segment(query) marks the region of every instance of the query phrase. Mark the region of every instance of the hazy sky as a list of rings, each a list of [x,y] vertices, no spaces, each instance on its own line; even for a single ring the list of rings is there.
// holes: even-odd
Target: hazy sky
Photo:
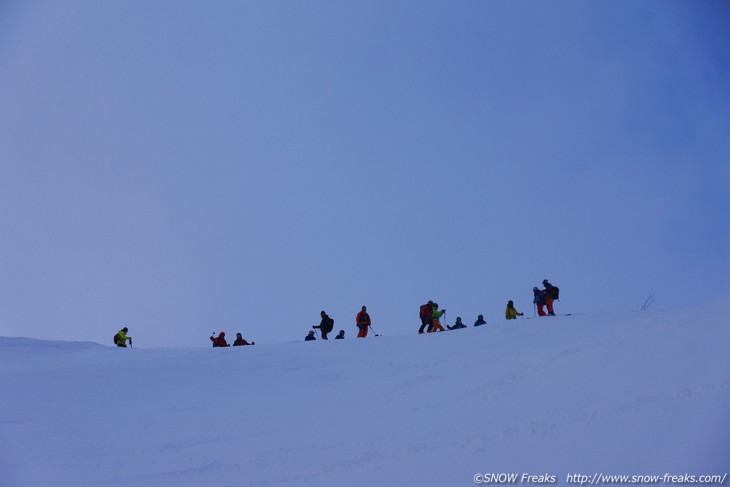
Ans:
[[[356,335],[355,314],[366,304],[378,334],[416,333],[419,306],[431,298],[446,308],[449,325],[458,314],[470,326],[481,312],[490,324],[501,322],[506,301],[532,316],[531,289],[546,278],[562,288],[558,312],[636,311],[652,293],[656,310],[702,304],[730,295],[730,5],[725,1],[375,1],[38,1],[4,0],[0,12],[0,335],[99,341],[109,345],[116,330],[127,325],[138,346],[209,346],[209,333],[224,330],[262,343],[302,339],[324,308],[335,320],[335,329]]]

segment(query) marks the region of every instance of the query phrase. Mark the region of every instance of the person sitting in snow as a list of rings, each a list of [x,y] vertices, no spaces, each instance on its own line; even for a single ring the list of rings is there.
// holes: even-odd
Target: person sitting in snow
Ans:
[[[480,326],[486,324],[486,322],[484,319],[483,315],[480,314],[474,324],[475,327]]]
[[[344,330],[340,330],[338,334],[335,338],[336,339],[344,339],[345,337],[345,332]]]
[[[128,329],[129,328],[125,327],[124,328],[120,330],[114,338],[115,338],[115,343],[118,347],[122,347],[126,348],[126,341],[129,340],[131,346],[132,342],[132,338],[126,335],[127,331],[128,333]]]
[[[461,317],[457,317],[456,320],[455,324],[452,326],[447,325],[447,328],[450,330],[458,329],[462,328],[466,328],[466,325],[463,324],[462,321]]]
[[[513,301],[511,299],[507,304],[505,312],[505,316],[507,320],[517,319],[515,318],[518,316],[522,316],[525,314],[523,313],[517,312],[517,311],[514,307]]]
[[[305,341],[312,341],[316,340],[315,333],[314,331],[309,331],[306,337],[305,336]]]
[[[233,346],[234,346],[255,345],[255,341],[250,343],[243,339],[241,333],[237,333],[236,335],[236,339],[233,344]]]
[[[213,347],[229,347],[230,345],[226,342],[225,337],[225,332],[221,330],[218,337],[214,337],[214,332],[210,337],[210,339],[213,343]]]

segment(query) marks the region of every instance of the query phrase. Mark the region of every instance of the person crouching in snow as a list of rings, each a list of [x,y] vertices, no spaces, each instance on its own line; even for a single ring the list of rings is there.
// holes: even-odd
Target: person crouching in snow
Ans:
[[[127,331],[128,333],[128,329],[129,328],[125,327],[123,329],[119,331],[115,337],[115,343],[118,347],[122,347],[126,348],[126,341],[129,340],[131,346],[132,342],[132,338],[126,335]]]
[[[307,341],[312,341],[316,340],[315,333],[314,331],[309,331],[307,335],[304,340]]]
[[[518,316],[522,316],[525,314],[523,313],[517,312],[517,311],[514,307],[513,301],[511,299],[507,304],[505,312],[505,316],[507,320],[517,319],[515,318]]]
[[[462,328],[466,328],[466,325],[463,324],[462,321],[461,317],[457,317],[456,320],[455,324],[452,326],[448,326],[447,324],[447,328],[450,330],[458,329]]]
[[[236,339],[233,344],[233,346],[234,346],[255,345],[255,341],[250,343],[243,339],[241,333],[237,333],[236,335]]]
[[[480,314],[474,324],[475,327],[479,326],[484,325],[486,324],[486,320],[485,322],[483,315]]]
[[[344,330],[340,330],[338,334],[335,338],[336,339],[345,339],[345,332]]]
[[[214,337],[214,332],[210,337],[210,339],[213,343],[213,347],[229,347],[230,345],[226,342],[225,337],[225,332],[221,331],[218,337]]]
[[[537,307],[537,314],[540,316],[546,316],[546,312],[543,309],[546,303],[544,292],[534,286],[533,291],[534,297],[533,302]]]

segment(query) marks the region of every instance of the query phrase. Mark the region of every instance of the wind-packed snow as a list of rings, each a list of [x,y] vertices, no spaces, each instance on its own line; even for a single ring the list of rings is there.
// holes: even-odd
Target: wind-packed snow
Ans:
[[[567,474],[682,475],[725,475],[730,469],[730,300],[687,311],[553,317],[494,322],[481,327],[432,334],[414,335],[374,337],[213,349],[203,335],[200,348],[190,349],[124,349],[90,343],[50,342],[20,338],[0,338],[0,487],[118,486],[469,486],[477,473],[511,473],[555,476],[555,484],[567,484]]]

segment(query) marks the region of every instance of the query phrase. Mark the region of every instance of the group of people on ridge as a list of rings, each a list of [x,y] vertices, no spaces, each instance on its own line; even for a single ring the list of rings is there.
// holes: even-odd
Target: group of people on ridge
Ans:
[[[438,304],[430,300],[420,307],[419,314],[421,325],[418,331],[419,334],[446,331],[440,321],[447,309],[440,309]],[[559,299],[559,289],[546,279],[541,282],[545,289],[533,288],[534,302],[539,316],[555,316],[554,307],[554,301]],[[355,320],[358,331],[357,337],[362,338],[366,337],[371,326],[371,319],[367,311],[366,306],[362,306],[361,311],[357,313]],[[328,340],[328,334],[332,332],[334,327],[334,320],[323,310],[320,314],[321,319],[320,324],[311,328],[320,330],[322,340]],[[128,328],[124,326],[114,337],[114,344],[119,347],[126,347],[127,340],[132,346],[132,338],[127,336]],[[509,299],[505,311],[505,319],[512,320],[524,315],[515,309],[513,301]],[[225,332],[221,331],[216,338],[214,333],[209,337],[214,347],[230,347],[225,338]],[[233,346],[255,345],[255,342],[249,342],[242,338],[241,333],[237,333]],[[467,328],[461,317],[457,317],[454,326],[447,326],[448,330]],[[306,336],[304,341],[311,341],[316,340],[315,330],[310,330]],[[475,327],[486,324],[484,317],[480,314],[474,324]],[[341,329],[334,339],[345,339],[345,331]]]
[[[362,338],[366,337],[371,325],[371,319],[367,311],[366,306],[362,306],[361,310],[356,316],[355,321],[359,331],[357,337]],[[320,329],[321,339],[328,340],[327,335],[334,329],[334,319],[328,316],[324,310],[320,312],[321,320],[320,324],[311,327],[315,329]],[[311,341],[316,340],[315,332],[311,329],[305,338],[305,341]],[[335,339],[345,339],[345,331],[341,329]]]

